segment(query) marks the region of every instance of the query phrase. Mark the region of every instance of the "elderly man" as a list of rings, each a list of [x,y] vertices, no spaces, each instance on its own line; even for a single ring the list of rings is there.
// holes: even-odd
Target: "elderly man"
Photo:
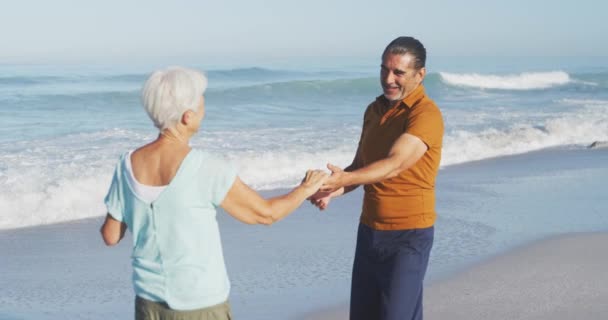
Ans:
[[[350,319],[355,320],[381,319],[386,320],[422,319],[423,282],[434,237],[434,223],[436,218],[434,185],[440,162],[444,126],[440,110],[426,94],[422,82],[425,76],[426,49],[417,39],[410,37],[399,37],[391,42],[383,52],[380,76],[383,94],[368,106],[364,116],[363,128],[357,151],[352,164],[343,170],[328,163],[332,175],[319,193],[310,200],[321,209],[326,208],[331,198],[339,196],[363,185],[365,189],[352,276]]]

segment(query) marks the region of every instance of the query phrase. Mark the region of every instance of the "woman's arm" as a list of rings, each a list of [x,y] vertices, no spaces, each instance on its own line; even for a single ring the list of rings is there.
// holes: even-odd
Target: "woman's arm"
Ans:
[[[307,172],[306,176],[300,185],[287,194],[267,199],[262,198],[257,192],[246,185],[237,177],[227,195],[221,204],[222,208],[237,220],[249,224],[262,224],[269,225],[285,217],[297,208],[310,196],[318,190],[328,177],[327,173],[318,170]]]
[[[127,226],[126,224],[115,219],[108,213],[102,226],[100,230],[102,237],[104,241],[107,246],[113,246],[119,243],[124,236]]]

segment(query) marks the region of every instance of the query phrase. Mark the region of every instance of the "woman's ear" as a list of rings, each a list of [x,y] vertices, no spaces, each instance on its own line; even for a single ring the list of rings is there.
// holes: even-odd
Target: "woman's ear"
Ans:
[[[193,111],[191,110],[186,110],[182,115],[181,119],[181,123],[184,125],[188,125],[192,120],[195,115]]]

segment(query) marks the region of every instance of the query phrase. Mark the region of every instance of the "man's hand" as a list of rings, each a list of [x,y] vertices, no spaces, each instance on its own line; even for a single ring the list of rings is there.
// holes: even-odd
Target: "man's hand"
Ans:
[[[321,192],[331,193],[343,187],[347,184],[346,178],[349,173],[338,167],[328,162],[327,167],[332,173],[329,179],[328,178],[320,189]]]

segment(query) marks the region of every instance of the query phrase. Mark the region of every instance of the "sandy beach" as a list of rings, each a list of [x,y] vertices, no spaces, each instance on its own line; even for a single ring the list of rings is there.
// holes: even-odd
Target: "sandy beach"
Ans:
[[[436,238],[427,279],[426,314],[429,319],[601,319],[608,311],[604,303],[608,298],[606,264],[608,257],[603,249],[608,237],[603,231],[608,230],[608,204],[605,197],[605,182],[608,178],[608,149],[561,148],[464,164],[442,169],[438,180],[438,210],[440,215],[436,227]],[[294,215],[275,225],[268,227],[242,225],[223,214],[218,215],[228,270],[232,283],[231,302],[236,319],[345,319],[349,295],[350,273],[361,193],[358,191],[334,202],[328,210],[319,212],[309,205],[302,206]],[[133,313],[133,294],[130,281],[130,237],[114,248],[106,248],[98,236],[101,217],[65,223],[0,231],[1,276],[0,281],[0,319],[130,319]]]
[[[570,234],[547,239],[519,248],[480,264],[447,280],[433,282],[427,286],[425,297],[425,318],[433,320],[518,319],[537,319],[566,320],[575,319],[598,320],[605,319],[608,312],[606,301],[608,297],[608,254],[605,249],[605,245],[608,241],[608,233],[593,233],[591,234]],[[307,316],[302,319],[316,320],[348,319],[348,311],[344,308],[334,308],[323,312]]]
[[[576,234],[547,239],[516,250],[475,267],[451,279],[432,284],[428,290],[426,303],[428,319],[546,319],[556,320],[579,319],[594,320],[606,319],[608,312],[608,267],[608,251],[604,248],[608,240],[608,233]]]

